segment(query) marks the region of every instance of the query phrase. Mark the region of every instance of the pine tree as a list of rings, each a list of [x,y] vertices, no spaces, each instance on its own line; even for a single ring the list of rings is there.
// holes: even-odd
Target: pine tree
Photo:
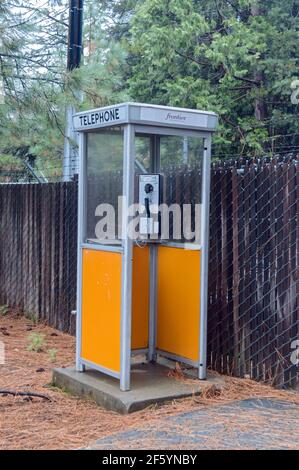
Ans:
[[[0,76],[3,80],[5,92],[5,103],[0,106],[0,167],[11,167],[20,166],[20,160],[30,158],[47,178],[61,177],[64,139],[65,117],[65,108],[68,103],[74,104],[78,110],[103,105],[125,98],[122,81],[122,66],[125,60],[125,55],[122,45],[110,38],[105,27],[109,17],[109,11],[93,0],[85,0],[84,58],[80,69],[70,72],[66,72],[69,0],[49,0],[37,8],[35,0],[5,0],[1,3],[0,22],[2,42],[0,49]]]
[[[220,114],[220,131],[216,138],[217,145],[214,152],[220,156],[233,155],[261,155],[265,153],[284,152],[298,149],[299,133],[298,109],[290,102],[291,84],[298,73],[299,42],[298,37],[299,0],[270,0],[266,2],[255,0],[208,0],[204,2],[197,0],[144,0],[138,2],[136,11],[131,21],[130,36],[130,60],[132,68],[129,80],[131,94],[137,100],[170,105],[212,110]]]

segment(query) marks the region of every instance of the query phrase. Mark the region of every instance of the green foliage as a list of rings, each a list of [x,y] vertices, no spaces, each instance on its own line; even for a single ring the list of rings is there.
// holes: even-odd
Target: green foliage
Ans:
[[[130,60],[132,68],[129,80],[131,94],[136,100],[148,102],[216,111],[220,116],[220,131],[217,135],[214,154],[247,154],[258,155],[297,148],[298,144],[299,121],[296,115],[297,109],[290,103],[291,83],[298,72],[299,43],[298,39],[298,23],[299,1],[284,1],[272,0],[267,3],[255,0],[220,1],[208,0],[204,2],[193,0],[144,0],[138,3],[136,12],[131,21]],[[282,138],[283,134],[291,134],[286,144]]]
[[[0,45],[0,77],[4,81],[5,103],[0,105],[0,168],[11,169],[22,165],[22,159],[33,156],[35,166],[42,171],[46,177],[52,178],[61,176],[64,141],[65,111],[67,104],[73,104],[79,110],[108,104],[127,99],[127,95],[123,90],[122,74],[126,56],[122,42],[117,42],[109,37],[105,28],[109,8],[102,2],[85,0],[85,25],[84,34],[85,54],[81,68],[72,72],[66,72],[68,1],[45,1],[42,8],[36,8],[36,2],[20,0],[17,8],[13,8],[10,2],[5,0],[1,3],[4,9],[0,14],[0,30],[2,38]]]
[[[25,311],[24,313],[25,317],[29,320],[35,325],[38,323],[38,315],[36,313],[28,311]]]
[[[50,357],[50,361],[53,363],[55,363],[57,359],[57,354],[58,350],[54,348],[50,349],[48,351]]]
[[[298,78],[299,41],[298,33],[299,0],[205,0],[84,0],[84,57],[80,69],[66,73],[68,0],[46,1],[38,9],[34,0],[18,0],[16,9],[9,0],[2,0],[0,7],[0,76],[4,81],[5,103],[0,105],[0,168],[19,169],[27,155],[33,156],[36,167],[49,177],[61,176],[64,139],[65,109],[68,104],[74,105],[77,110],[107,105],[131,99],[138,101],[216,111],[220,117],[219,131],[214,139],[214,155],[221,157],[243,154],[259,156],[266,153],[283,152],[299,149],[299,131],[298,108],[290,102],[292,80]]]
[[[36,333],[32,333],[28,335],[28,341],[29,343],[27,347],[27,350],[33,352],[42,352],[44,349],[46,345],[45,339],[45,335],[44,334]]]
[[[2,316],[6,316],[8,314],[9,310],[9,306],[7,305],[1,305],[0,308],[0,315]]]

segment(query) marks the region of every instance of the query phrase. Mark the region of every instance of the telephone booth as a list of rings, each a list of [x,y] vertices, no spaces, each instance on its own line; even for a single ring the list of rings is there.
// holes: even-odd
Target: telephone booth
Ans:
[[[79,113],[74,116],[74,126],[80,137],[78,251],[77,333],[76,370],[83,372],[88,367],[119,379],[121,391],[130,390],[131,361],[134,355],[145,354],[148,361],[154,363],[163,356],[198,368],[198,378],[206,379],[206,353],[209,210],[211,138],[217,126],[217,115],[211,112],[135,103],[126,103]]]

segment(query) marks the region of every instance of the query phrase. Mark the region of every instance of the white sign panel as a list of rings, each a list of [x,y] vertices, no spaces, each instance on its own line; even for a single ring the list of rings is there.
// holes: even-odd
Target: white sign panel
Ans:
[[[85,130],[102,127],[102,126],[115,125],[125,122],[126,118],[126,107],[114,107],[116,108],[111,108],[99,110],[93,110],[86,113],[79,114],[74,117],[74,126],[76,130]]]
[[[140,114],[140,121],[149,121],[172,126],[178,125],[178,126],[206,128],[208,124],[208,116],[203,114],[190,113],[181,111],[174,110],[170,110],[156,109],[149,107],[142,107]]]

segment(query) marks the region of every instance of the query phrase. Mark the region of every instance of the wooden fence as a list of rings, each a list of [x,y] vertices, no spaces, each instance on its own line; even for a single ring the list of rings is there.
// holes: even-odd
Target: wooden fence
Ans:
[[[32,184],[0,185],[0,304],[15,307],[23,311],[28,316],[36,315],[50,325],[65,331],[70,331],[71,325],[70,311],[75,309],[76,296],[77,222],[77,183],[50,183],[48,184]]]
[[[264,159],[259,161],[238,161],[215,166],[212,174],[211,201],[210,263],[209,268],[209,320],[208,324],[209,360],[211,367],[217,370],[240,376],[247,375],[258,380],[266,381],[278,386],[286,385],[295,387],[298,383],[298,366],[292,362],[295,341],[299,340],[299,227],[298,223],[299,201],[298,159],[290,158],[268,160]]]
[[[212,169],[209,288],[208,355],[209,365],[216,370],[240,376],[249,376],[258,380],[268,381],[277,386],[298,386],[298,365],[293,362],[295,341],[299,340],[299,236],[298,215],[299,205],[298,160],[294,158],[281,159],[249,161],[241,160],[214,165]],[[16,307],[28,314],[36,314],[49,324],[64,331],[74,332],[70,311],[75,309],[76,279],[77,183],[65,183],[0,185],[0,303]],[[174,201],[179,201],[186,193],[186,179],[178,176],[176,172]],[[193,175],[192,184],[188,185],[188,191],[198,197],[199,173],[197,182]]]

